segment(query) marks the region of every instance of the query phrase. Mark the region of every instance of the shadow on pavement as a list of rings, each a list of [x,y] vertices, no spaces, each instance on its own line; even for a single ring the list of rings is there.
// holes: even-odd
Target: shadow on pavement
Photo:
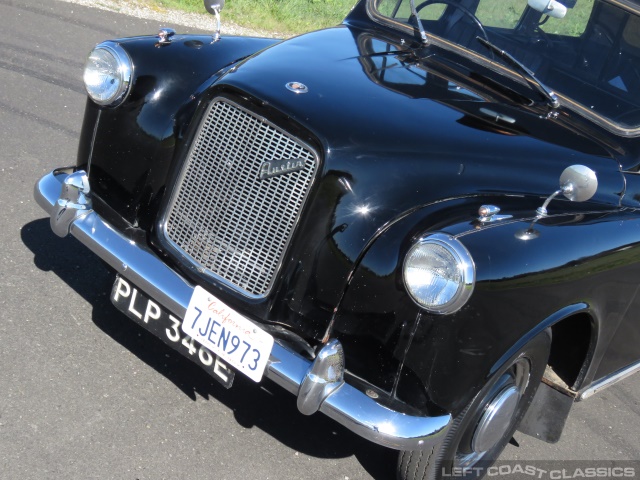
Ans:
[[[244,428],[257,427],[290,448],[301,453],[320,458],[342,458],[354,455],[369,474],[376,479],[387,479],[395,477],[396,452],[370,443],[352,433],[320,413],[306,417],[298,412],[294,396],[267,380],[257,384],[241,375],[236,375],[233,388],[226,390],[201,369],[129,319],[111,304],[109,296],[114,277],[103,263],[73,237],[59,238],[50,230],[48,218],[27,223],[21,230],[22,241],[34,254],[34,264],[40,270],[53,272],[84,299],[93,306],[92,321],[105,333],[172,382],[191,399],[195,400],[198,396],[215,399],[234,411],[236,421]]]

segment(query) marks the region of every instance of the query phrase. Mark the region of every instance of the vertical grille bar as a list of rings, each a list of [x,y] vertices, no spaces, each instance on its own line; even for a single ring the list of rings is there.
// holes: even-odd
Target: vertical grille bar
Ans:
[[[265,296],[269,291],[290,239],[317,168],[317,154],[310,147],[264,119],[226,99],[215,98],[206,113],[184,165],[165,217],[164,234],[172,246],[187,257],[195,266],[209,274],[225,281],[250,296]]]

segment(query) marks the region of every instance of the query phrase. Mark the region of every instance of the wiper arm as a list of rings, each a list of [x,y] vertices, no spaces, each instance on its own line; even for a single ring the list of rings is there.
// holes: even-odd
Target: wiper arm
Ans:
[[[547,100],[548,105],[552,108],[558,108],[560,105],[559,101],[555,93],[539,80],[531,70],[509,53],[487,40],[479,36],[476,38],[480,43],[505,60],[508,64],[516,69],[529,85],[533,84],[538,92]]]
[[[426,45],[429,41],[416,8],[415,4],[415,0],[410,0],[410,7],[412,16],[415,18],[417,24],[421,39],[422,43]]]

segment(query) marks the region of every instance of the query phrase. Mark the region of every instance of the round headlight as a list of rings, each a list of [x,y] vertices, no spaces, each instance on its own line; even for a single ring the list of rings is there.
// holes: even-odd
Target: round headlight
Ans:
[[[465,305],[473,291],[475,280],[475,269],[472,258],[464,246],[456,239],[445,234],[437,233],[421,239],[411,247],[405,259],[403,271],[405,285],[412,299],[421,307],[431,312],[441,314],[450,314],[455,312]]]
[[[130,87],[133,67],[130,58],[121,46],[113,42],[103,42],[95,47],[90,54],[85,65],[84,76],[85,87],[90,98],[99,105],[110,106],[115,106],[121,103],[125,99]]]

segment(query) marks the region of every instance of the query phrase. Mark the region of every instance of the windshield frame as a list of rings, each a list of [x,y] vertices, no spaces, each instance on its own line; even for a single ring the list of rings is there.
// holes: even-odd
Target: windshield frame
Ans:
[[[526,81],[522,77],[514,68],[493,60],[487,56],[482,55],[462,45],[458,44],[431,32],[425,26],[429,44],[448,50],[465,57],[480,65],[501,75],[505,75],[519,83],[526,85]],[[636,126],[623,125],[575,100],[565,93],[554,88],[553,90],[557,97],[562,107],[566,107],[582,117],[594,122],[608,131],[622,137],[635,137],[640,136],[640,124]],[[416,28],[410,24],[386,16],[380,13],[376,7],[380,0],[366,0],[366,10],[371,20],[381,25],[407,35],[411,40],[404,43],[410,48],[414,48],[410,45],[415,42],[417,48],[425,48],[420,43]],[[600,0],[625,10],[636,16],[640,17],[640,5],[632,3],[628,0]]]

